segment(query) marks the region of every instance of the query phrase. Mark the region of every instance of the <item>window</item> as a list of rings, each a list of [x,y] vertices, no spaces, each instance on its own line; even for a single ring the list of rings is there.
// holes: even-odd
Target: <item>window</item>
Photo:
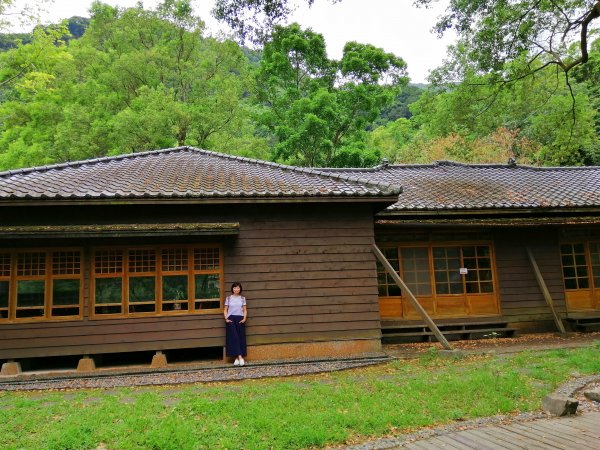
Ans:
[[[491,249],[489,245],[474,245],[464,246],[435,244],[416,247],[383,247],[382,251],[388,260],[401,277],[413,294],[418,297],[429,297],[443,295],[485,294],[494,292],[494,288]],[[381,297],[402,295],[400,290],[378,262],[378,277],[379,293]],[[461,273],[461,269],[466,269],[466,273]],[[600,260],[600,247],[598,256]]]
[[[561,245],[561,257],[563,272],[564,287],[568,290],[587,289],[600,286],[600,243],[594,242],[577,242],[575,243],[565,243]]]
[[[82,300],[81,289],[82,270],[81,265],[81,249],[66,249],[60,251],[38,250],[26,250],[4,251],[0,253],[0,320],[5,319],[40,320],[56,318],[69,318],[80,317]]]
[[[140,315],[170,313],[177,314],[219,310],[222,306],[221,302],[222,282],[222,265],[220,248],[216,246],[188,247],[134,248],[124,248],[98,249],[93,254],[93,295],[94,315]]]

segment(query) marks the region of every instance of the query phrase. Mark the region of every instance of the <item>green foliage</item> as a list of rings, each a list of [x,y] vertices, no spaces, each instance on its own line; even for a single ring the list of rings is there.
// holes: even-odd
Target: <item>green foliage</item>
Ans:
[[[378,117],[381,110],[392,102],[400,87],[407,83],[405,63],[399,58],[373,46],[352,42],[346,43],[341,61],[328,60],[322,35],[308,30],[302,30],[299,25],[293,24],[287,27],[277,27],[270,40],[265,46],[257,77],[258,99],[263,106],[258,115],[258,122],[270,132],[276,141],[274,148],[274,159],[293,164],[308,166],[328,166],[346,164],[352,161],[372,162],[374,153],[359,155],[357,143],[364,141],[365,128]],[[342,148],[347,148],[340,154]]]
[[[414,142],[432,156],[440,156],[467,162],[505,162],[509,158],[514,158],[523,163],[546,165],[581,165],[590,159],[598,140],[594,127],[596,113],[585,85],[573,83],[568,87],[563,77],[558,77],[555,70],[546,69],[516,83],[494,83],[492,76],[467,74],[463,82],[443,89],[432,89],[423,94],[411,107],[414,115],[411,120],[420,131],[419,140]],[[508,70],[515,70],[521,62],[514,62]]]
[[[203,37],[204,23],[193,15],[188,0],[166,0],[152,11],[140,7],[121,9],[97,2],[92,5],[90,26],[81,39],[65,44],[61,36],[67,32],[65,28],[36,29],[32,42],[0,55],[0,81],[13,78],[15,82],[3,86],[2,96],[5,100],[0,106],[3,119],[0,129],[0,168],[19,167],[181,145],[189,145],[247,155],[262,156],[266,150],[265,140],[254,136],[247,93],[252,90],[253,82],[248,61],[236,43]]]

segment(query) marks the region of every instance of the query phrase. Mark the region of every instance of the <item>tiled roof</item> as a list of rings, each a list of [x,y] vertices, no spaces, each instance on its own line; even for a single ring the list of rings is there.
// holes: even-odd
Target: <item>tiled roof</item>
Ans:
[[[0,172],[0,200],[37,199],[71,200],[90,199],[193,198],[262,198],[285,197],[367,197],[394,196],[400,192],[400,187],[392,183],[361,179],[361,175],[329,174],[313,169],[300,168],[216,153],[189,147],[175,148],[26,169]]]
[[[470,165],[445,161],[441,161],[428,165],[384,165],[371,169],[327,169],[334,173],[358,176],[374,181],[400,184],[403,188],[399,201],[386,210],[391,211],[509,209],[600,207],[600,167],[535,167],[515,165]]]

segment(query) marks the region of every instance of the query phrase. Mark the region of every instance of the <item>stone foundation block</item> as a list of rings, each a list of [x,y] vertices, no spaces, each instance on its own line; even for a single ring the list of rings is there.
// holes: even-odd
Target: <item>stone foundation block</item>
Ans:
[[[87,372],[94,371],[95,369],[95,363],[93,359],[89,357],[85,356],[85,357],[81,358],[78,363],[77,370],[79,372]]]
[[[167,359],[165,354],[160,351],[159,351],[153,356],[151,366],[153,368],[162,368],[167,367],[168,364]]]
[[[12,376],[19,375],[21,372],[21,366],[19,362],[15,362],[11,361],[2,364],[2,369],[1,367],[0,375],[5,376]]]
[[[562,395],[554,394],[550,394],[543,398],[542,403],[544,411],[548,412],[554,415],[559,416],[573,415],[576,414],[579,402],[573,398]]]

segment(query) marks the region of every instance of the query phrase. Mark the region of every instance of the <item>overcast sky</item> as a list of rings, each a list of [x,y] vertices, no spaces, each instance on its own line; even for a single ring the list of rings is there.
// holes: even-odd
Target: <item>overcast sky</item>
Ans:
[[[332,6],[329,0],[316,0],[312,8],[301,6],[291,19],[324,35],[330,58],[340,58],[343,46],[346,42],[351,40],[374,45],[403,58],[408,63],[408,69],[412,82],[424,82],[430,70],[440,65],[446,54],[446,46],[452,43],[454,39],[450,36],[439,39],[430,31],[437,17],[443,13],[446,0],[442,0],[433,8],[428,10],[414,7],[411,0],[345,0]],[[88,10],[93,0],[53,0],[47,7],[41,18],[44,23],[52,22],[75,15],[89,16]],[[226,26],[218,23],[209,15],[214,0],[193,0],[195,11],[207,24],[211,32],[227,31]],[[104,0],[105,3],[127,7],[135,5],[138,0]],[[160,0],[144,0],[143,4],[149,8],[154,7]]]

